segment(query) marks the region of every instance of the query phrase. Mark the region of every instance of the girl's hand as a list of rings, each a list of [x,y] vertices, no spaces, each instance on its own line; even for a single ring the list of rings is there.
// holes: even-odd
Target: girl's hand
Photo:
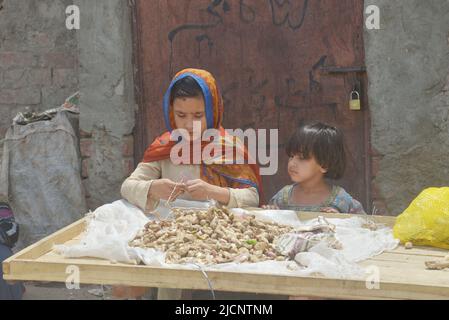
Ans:
[[[191,180],[186,183],[186,190],[192,198],[193,200],[200,201],[205,201],[213,198],[212,193],[213,195],[214,186],[200,179],[194,179],[196,180]]]
[[[279,207],[276,205],[273,204],[269,205],[262,205],[263,210],[264,209],[271,210],[279,210]]]
[[[230,192],[227,188],[223,188],[218,186],[212,185],[200,179],[194,179],[196,180],[191,180],[186,183],[186,190],[189,194],[193,200],[200,201],[205,201],[211,199],[213,199],[223,204],[228,205],[230,198]]]
[[[322,212],[331,213],[338,213],[340,212],[336,209],[331,207],[326,207],[324,209],[323,207],[320,211]]]
[[[177,197],[185,192],[185,184],[176,183],[169,179],[159,179],[153,181],[149,190],[148,197],[150,197],[150,193],[153,198],[168,200],[171,194],[170,200],[175,200]]]

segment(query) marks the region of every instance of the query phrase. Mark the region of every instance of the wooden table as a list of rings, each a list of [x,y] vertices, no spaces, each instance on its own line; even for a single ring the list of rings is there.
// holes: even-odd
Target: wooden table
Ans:
[[[357,299],[449,299],[449,270],[426,270],[424,261],[441,259],[448,254],[448,250],[426,247],[417,247],[407,250],[402,245],[394,250],[387,251],[380,255],[359,263],[364,267],[374,266],[378,268],[380,281],[378,289],[368,289],[367,280],[344,280],[310,276],[302,277],[279,274],[268,274],[221,271],[206,271],[215,290],[303,296]],[[85,219],[81,219],[15,254],[3,263],[4,278],[9,281],[14,280],[66,282],[71,270],[68,266],[78,266],[81,284],[94,284],[176,288],[208,290],[208,284],[200,270],[172,269],[139,265],[131,265],[111,262],[104,260],[91,258],[75,259],[65,259],[52,250],[54,244],[73,244],[78,242],[86,224]],[[331,218],[347,218],[355,215],[298,212],[300,220],[308,220],[320,215]],[[375,221],[391,226],[395,223],[395,217],[372,216]]]

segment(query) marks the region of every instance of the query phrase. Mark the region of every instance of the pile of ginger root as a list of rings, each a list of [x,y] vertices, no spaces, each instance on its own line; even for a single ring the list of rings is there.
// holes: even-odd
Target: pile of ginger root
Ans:
[[[208,209],[171,208],[174,219],[168,220],[156,220],[148,222],[144,227],[129,244],[133,247],[152,248],[162,251],[166,253],[165,262],[170,263],[198,263],[207,265],[231,262],[257,262],[269,260],[283,261],[288,258],[275,251],[274,242],[276,238],[293,230],[291,226],[286,226],[271,222],[256,220],[254,215],[244,216],[236,216],[225,207],[219,208],[214,206]]]

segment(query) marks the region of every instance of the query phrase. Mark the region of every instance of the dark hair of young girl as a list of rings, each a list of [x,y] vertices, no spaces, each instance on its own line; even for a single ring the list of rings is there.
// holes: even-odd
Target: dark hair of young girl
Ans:
[[[173,104],[173,101],[178,98],[186,98],[199,97],[203,97],[203,94],[201,88],[193,77],[189,76],[181,79],[176,82],[173,86],[170,92],[170,104]]]
[[[327,170],[325,177],[331,179],[340,179],[344,173],[346,164],[345,151],[342,132],[338,128],[319,122],[313,122],[300,126],[290,138],[286,147],[286,152],[289,157],[299,155],[304,159],[310,159],[313,155],[319,165]]]

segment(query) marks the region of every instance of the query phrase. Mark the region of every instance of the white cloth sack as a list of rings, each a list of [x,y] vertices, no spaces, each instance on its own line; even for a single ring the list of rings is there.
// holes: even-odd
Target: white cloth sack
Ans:
[[[20,228],[19,240],[17,244],[17,249],[27,246],[81,218],[86,211],[86,205],[82,187],[80,169],[80,160],[78,148],[78,140],[68,119],[64,112],[59,112],[53,119],[46,121],[40,121],[24,125],[13,124],[8,130],[5,137],[0,180],[0,196],[4,199],[9,201]]]

